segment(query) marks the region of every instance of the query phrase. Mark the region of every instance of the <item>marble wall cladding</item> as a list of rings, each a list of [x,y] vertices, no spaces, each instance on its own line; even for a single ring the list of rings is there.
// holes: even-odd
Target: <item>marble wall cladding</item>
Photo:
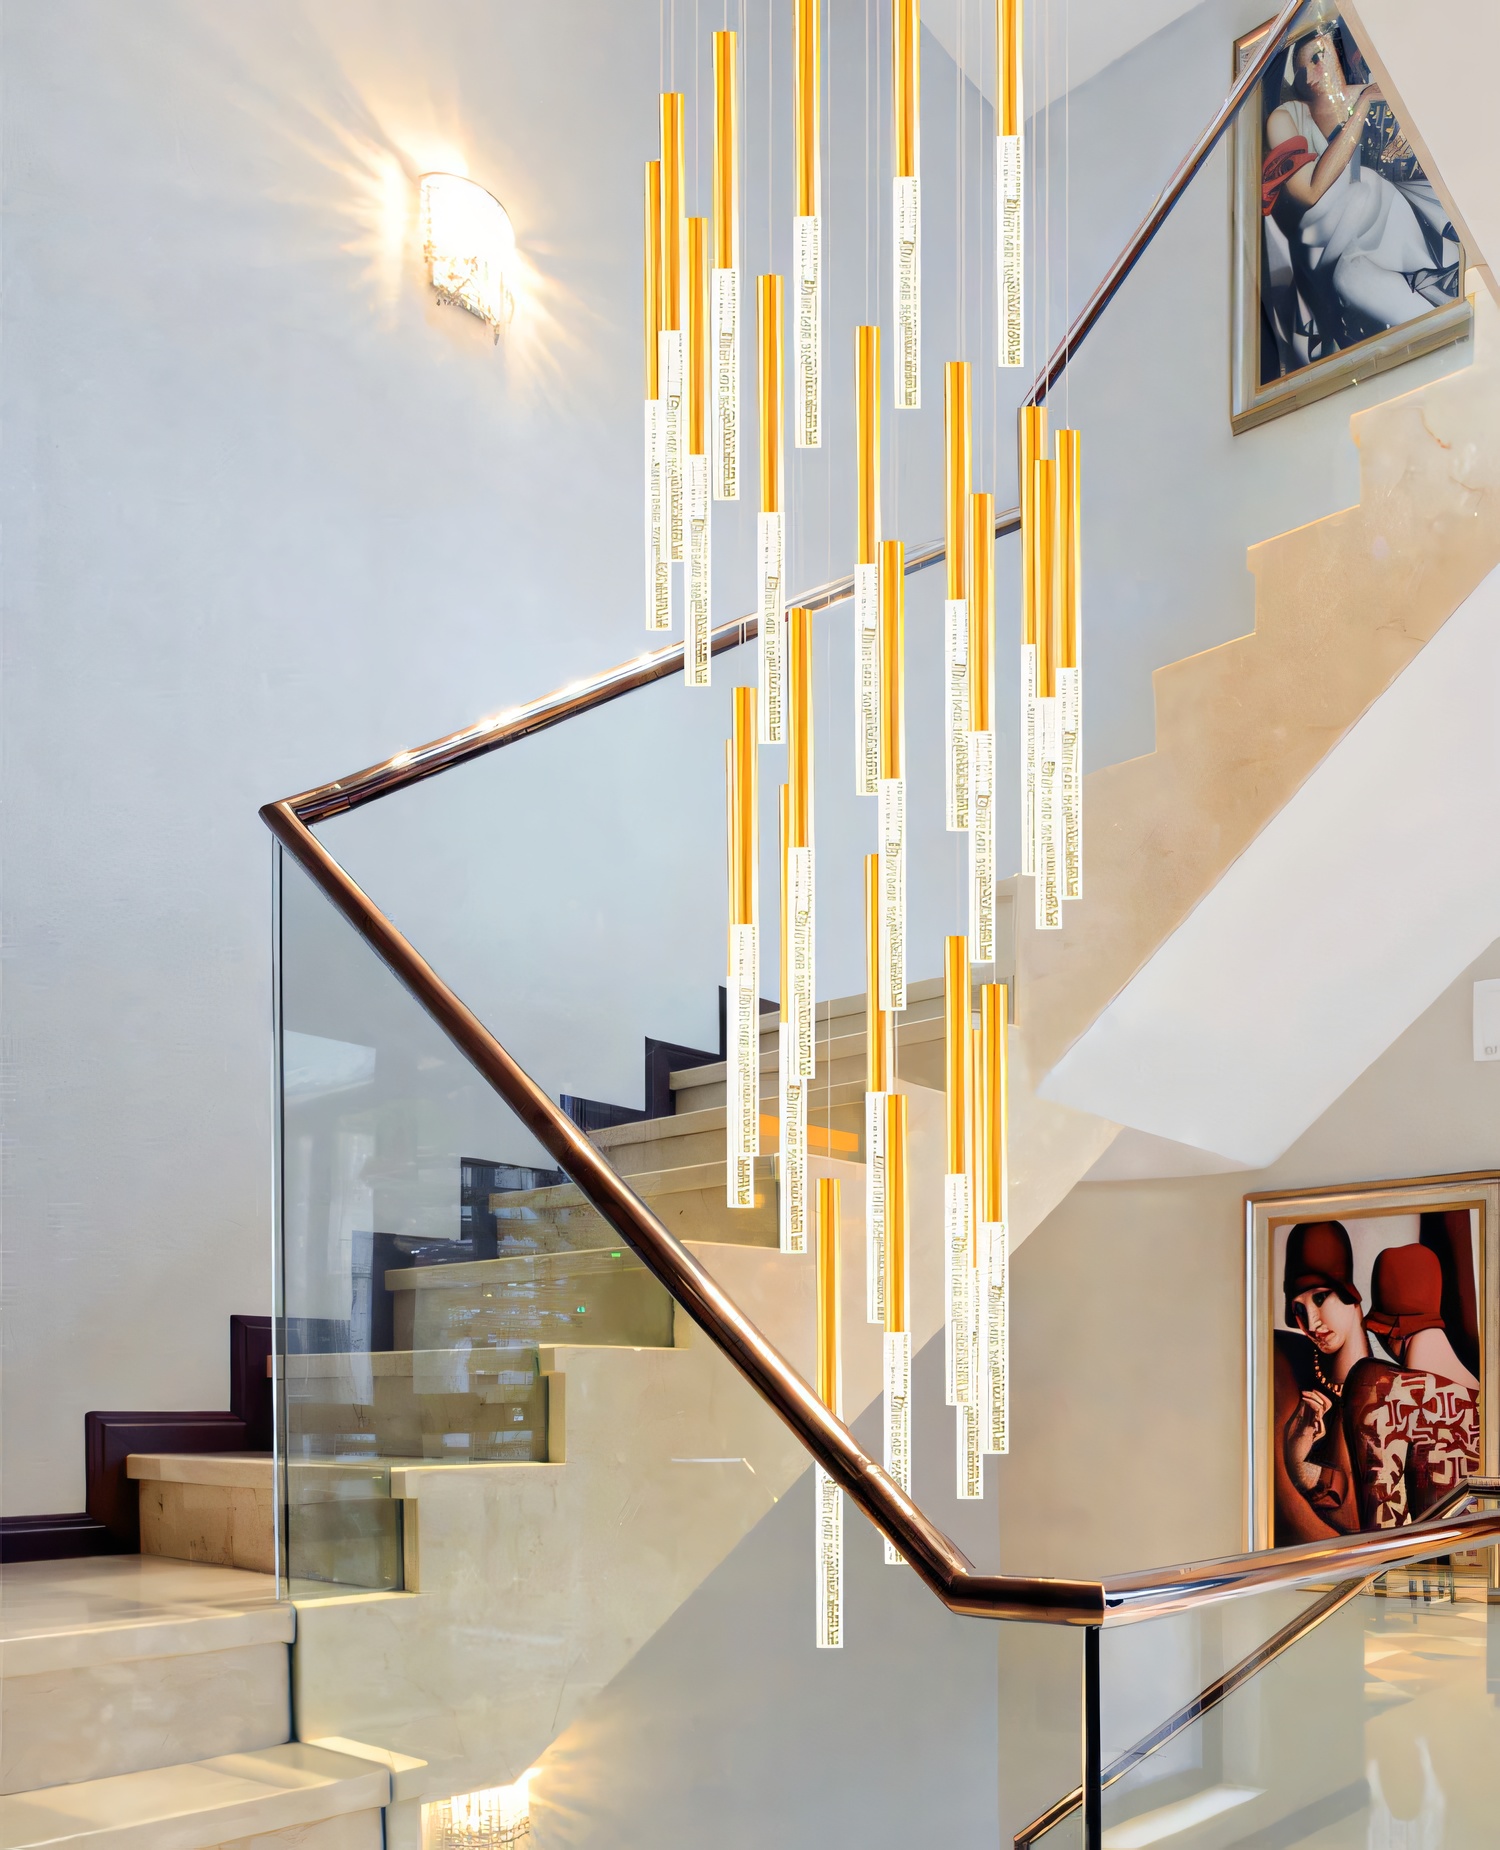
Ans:
[[[209,1850],[384,1850],[383,1813],[375,1809],[233,1839],[211,1846]]]
[[[250,1751],[290,1739],[288,1646],[268,1643],[4,1677],[0,1694],[0,1792],[9,1794],[157,1768],[216,1755]]]
[[[552,1465],[408,1468],[402,1474],[420,1592],[362,1598],[299,1599],[294,1678],[299,1730],[309,1738],[336,1735],[379,1743],[429,1762],[424,1798],[509,1782],[524,1772],[806,1469],[806,1455],[725,1358],[679,1314],[674,1348],[558,1345],[541,1353],[566,1462]],[[813,1372],[813,1260],[764,1248],[704,1242],[692,1250],[801,1373]],[[911,1094],[913,1325],[918,1346],[941,1327],[943,1099],[920,1089]],[[865,1322],[863,1168],[813,1156],[809,1173],[843,1180],[845,1415],[851,1420],[880,1390],[881,1331]]]
[[[1038,1081],[1284,804],[1322,758],[1500,560],[1500,309],[1482,290],[1475,299],[1473,364],[1350,419],[1362,471],[1359,505],[1259,543],[1247,555],[1256,583],[1256,628],[1250,634],[1155,671],[1156,751],[1092,773],[1085,780],[1086,897],[1065,909],[1063,930],[1037,933],[1022,916],[1019,944],[1025,1029]]]
[[[275,1496],[271,1488],[234,1485],[143,1481],[139,1487],[142,1554],[271,1573],[275,1568]]]

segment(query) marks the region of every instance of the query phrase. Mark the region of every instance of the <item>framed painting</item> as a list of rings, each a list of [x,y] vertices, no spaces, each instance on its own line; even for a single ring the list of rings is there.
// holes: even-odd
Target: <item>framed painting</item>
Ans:
[[[1249,1546],[1259,1549],[1405,1525],[1468,1474],[1494,1475],[1500,1462],[1500,1428],[1494,1403],[1500,1342],[1500,1172],[1246,1196],[1247,1341],[1249,1421]]]
[[[1314,1],[1290,31],[1232,127],[1231,422],[1237,433],[1463,337],[1470,332],[1471,310],[1464,294],[1464,255],[1446,211],[1337,9]],[[1236,79],[1263,45],[1274,20],[1234,42]]]

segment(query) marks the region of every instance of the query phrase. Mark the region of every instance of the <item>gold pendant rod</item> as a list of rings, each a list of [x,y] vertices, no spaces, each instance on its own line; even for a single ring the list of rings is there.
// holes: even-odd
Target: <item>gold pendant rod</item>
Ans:
[[[895,171],[897,177],[915,177],[917,169],[920,75],[920,0],[892,0],[893,52],[892,83]]]
[[[1033,516],[1029,549],[1033,586],[1035,635],[1037,650],[1037,696],[1051,697],[1056,695],[1057,625],[1055,520],[1056,514],[1056,463],[1044,458],[1033,464]]]
[[[683,275],[682,253],[685,186],[683,128],[683,93],[670,92],[661,94],[661,230],[662,276],[661,327],[667,331],[680,330]]]
[[[709,220],[703,217],[692,217],[687,220],[688,244],[687,356],[688,454],[695,456],[707,456],[707,425],[709,278]]]
[[[782,783],[778,788],[780,871],[780,923],[779,940],[780,1019],[784,1024],[790,1020],[790,988],[789,973],[790,907],[791,793],[789,784]]]
[[[755,888],[757,791],[756,736],[756,689],[737,686],[734,691],[730,797],[731,843],[731,924],[755,925]]]
[[[1021,134],[1022,0],[997,0],[997,29],[996,34],[997,74],[996,91],[999,119],[997,132],[1005,137]]]
[[[795,78],[795,135],[796,215],[804,218],[818,213],[820,106],[820,22],[821,0],[794,0]]]
[[[841,1374],[841,1311],[840,1186],[838,1179],[823,1177],[818,1182],[818,1239],[816,1268],[816,1322],[817,1344],[816,1382],[819,1398],[835,1417],[842,1417]]]
[[[644,207],[645,219],[643,294],[645,358],[645,397],[649,402],[659,397],[658,375],[662,280],[661,261],[661,161],[648,161],[645,165]]]
[[[812,616],[807,609],[795,607],[788,611],[788,750],[791,826],[790,847],[809,848],[813,845],[812,748]]]
[[[715,114],[713,169],[713,229],[715,269],[734,269],[738,262],[738,163],[737,34],[733,31],[714,32]]]
[[[890,1090],[894,1082],[894,1064],[888,1014],[880,1005],[879,958],[881,919],[881,901],[878,854],[865,856],[864,911],[866,947],[866,1092],[882,1093]]]
[[[969,971],[966,936],[948,936],[945,940],[944,996],[947,1175],[957,1175],[966,1172],[966,1139],[967,1123],[966,1078],[969,1055],[970,1016]]]
[[[778,274],[758,277],[757,302],[758,312],[760,469],[761,513],[780,513],[782,493],[783,313],[783,278]]]
[[[993,495],[977,492],[970,497],[969,570],[969,664],[970,724],[973,731],[989,731],[991,724],[991,709],[994,615],[994,576]]]
[[[975,1027],[968,1030],[969,1122],[969,1173],[971,1181],[971,1239],[970,1262],[977,1270],[979,1262],[978,1228],[984,1217],[984,1183],[987,1159],[987,1099],[982,1028]]]
[[[877,565],[881,531],[880,494],[880,398],[879,393],[880,327],[861,326],[856,329],[856,410],[858,565]]]
[[[1022,599],[1023,643],[1037,645],[1037,589],[1035,581],[1032,536],[1036,525],[1035,467],[1045,453],[1048,441],[1047,412],[1044,406],[1023,406],[1019,414],[1018,442],[1018,481],[1022,539]],[[1039,683],[1037,693],[1044,692]]]
[[[1056,431],[1057,514],[1055,544],[1058,566],[1058,596],[1059,666],[1065,669],[1079,667],[1081,591],[1081,457],[1080,432],[1066,428]]]
[[[1008,996],[1005,984],[988,984],[981,987],[981,1030],[983,1081],[983,1166],[981,1174],[981,1219],[988,1224],[997,1224],[1004,1219],[1005,1194],[1006,1144],[1006,1114],[1008,1106]]]
[[[966,598],[966,527],[971,481],[970,364],[963,361],[949,361],[944,367],[945,441],[945,534],[948,600],[958,600]]]

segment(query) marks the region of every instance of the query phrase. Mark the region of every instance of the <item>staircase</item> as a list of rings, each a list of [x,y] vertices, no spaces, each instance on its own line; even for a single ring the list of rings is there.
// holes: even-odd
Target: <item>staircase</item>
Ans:
[[[1256,581],[1256,628],[1251,634],[1156,671],[1157,746],[1148,756],[1094,772],[1085,780],[1086,882],[1084,899],[1064,909],[1062,931],[1036,932],[1023,908],[1018,944],[1020,1013],[1037,1082],[1070,1058],[1044,1088],[1053,1099],[1091,1102],[1100,1092],[1074,1079],[1080,1046],[1139,974],[1500,561],[1500,311],[1483,290],[1475,298],[1473,365],[1350,419],[1362,466],[1358,505],[1252,547],[1248,561]]]

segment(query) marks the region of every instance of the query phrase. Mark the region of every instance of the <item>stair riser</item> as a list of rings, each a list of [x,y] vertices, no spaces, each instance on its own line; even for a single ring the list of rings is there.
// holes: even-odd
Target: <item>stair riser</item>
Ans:
[[[291,1739],[289,1646],[265,1643],[208,1652],[57,1670],[4,1679],[0,1705],[0,1792],[7,1794],[157,1768],[228,1753],[247,1752]]]

